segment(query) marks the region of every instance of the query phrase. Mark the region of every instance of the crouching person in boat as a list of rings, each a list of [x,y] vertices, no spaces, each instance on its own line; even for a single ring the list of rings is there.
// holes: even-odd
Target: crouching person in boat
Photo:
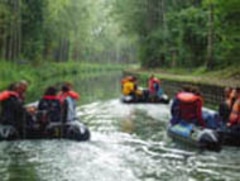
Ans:
[[[45,91],[43,96],[40,100],[38,104],[38,111],[37,120],[40,125],[40,132],[44,133],[42,134],[48,134],[45,132],[47,127],[48,126],[51,124],[58,124],[62,122],[63,120],[61,105],[61,103],[59,98],[57,95],[57,89],[53,86],[49,86]],[[57,133],[60,131],[56,131],[56,137],[57,136],[61,133]]]
[[[161,86],[160,82],[161,83],[159,79],[153,75],[152,74],[149,78],[148,82],[149,98],[153,101],[158,100],[163,94],[163,92]]]
[[[151,75],[148,81],[148,93],[149,91],[148,100],[151,102],[156,102],[167,103],[167,104],[169,103],[169,99],[167,95],[165,94],[161,85],[161,80],[156,77],[153,75]]]
[[[136,77],[132,76],[130,77],[129,77],[125,80],[124,81],[122,85],[122,93],[124,97],[124,102],[132,102],[141,101],[143,98],[143,91],[138,88],[137,79]]]
[[[199,93],[197,89],[198,88],[184,87],[183,90],[178,93],[174,99],[171,109],[172,118],[171,120],[171,124],[177,124],[181,121],[185,121],[189,123],[203,127],[205,127],[205,123],[202,117],[202,110],[203,102],[202,98]]]
[[[22,99],[19,95],[20,90],[21,86],[19,83],[12,83],[8,88],[8,89],[0,93],[1,110],[0,117],[1,124],[0,139],[5,139],[7,140],[12,139],[16,139],[24,137],[25,129],[34,122],[33,121],[31,114],[24,108]]]
[[[236,89],[236,99],[233,105],[229,118],[229,123],[228,121],[227,126],[231,128],[236,129],[239,131],[240,131],[240,87],[239,87],[237,88]]]
[[[221,127],[225,128],[225,127],[227,124],[229,120],[229,117],[233,107],[234,101],[235,103],[236,95],[236,90],[234,88],[230,87],[226,87],[224,90],[224,101],[220,103],[218,111],[219,117],[220,115],[221,123]]]
[[[63,111],[63,120],[65,120],[65,124],[64,135],[63,135],[65,138],[72,139],[80,141],[85,141],[90,139],[90,132],[88,128],[83,124],[80,121],[77,116],[76,110],[77,102],[80,98],[80,97],[79,93],[75,92],[71,83],[67,82],[66,82],[62,85],[61,90],[58,94],[58,96],[61,102]]]

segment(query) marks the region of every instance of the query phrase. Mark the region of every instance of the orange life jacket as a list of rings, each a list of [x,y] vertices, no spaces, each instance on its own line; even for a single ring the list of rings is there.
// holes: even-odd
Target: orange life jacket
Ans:
[[[122,90],[122,94],[126,96],[127,96],[134,92],[135,91],[134,87],[134,83],[130,81],[126,81],[123,85]]]
[[[230,114],[229,119],[231,125],[238,124],[240,124],[240,98],[238,98],[234,104],[232,110]]]
[[[78,93],[72,90],[65,92],[60,92],[58,95],[59,98],[62,103],[67,97],[70,97],[75,100],[78,100],[79,98],[80,97]]]
[[[12,96],[19,97],[19,94],[16,92],[7,90],[0,93],[0,101],[2,101],[6,100],[10,97]]]

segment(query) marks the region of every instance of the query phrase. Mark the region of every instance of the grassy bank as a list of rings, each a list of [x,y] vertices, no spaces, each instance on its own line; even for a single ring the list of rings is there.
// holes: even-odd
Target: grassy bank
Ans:
[[[97,77],[104,74],[107,74],[112,71],[118,71],[123,70],[124,66],[120,65],[112,64],[105,64],[81,63],[72,62],[64,63],[49,63],[40,65],[20,64],[13,63],[4,61],[0,61],[1,65],[0,70],[0,91],[6,89],[10,83],[19,81],[23,79],[28,81],[30,84],[28,91],[27,102],[32,101],[39,97],[47,86],[52,85],[57,85],[64,81],[71,81],[75,78],[84,78]]]
[[[130,69],[126,69],[125,72],[129,74],[137,74],[146,78],[147,77],[152,74],[154,74],[161,79],[164,80],[176,81],[190,83],[199,84],[214,85],[222,87],[229,86],[235,87],[240,86],[240,66],[235,66],[233,67],[229,67],[224,69],[212,71],[208,71],[204,68],[203,67],[196,69],[189,70],[183,69],[144,69],[140,68]]]
[[[49,63],[36,66],[35,64],[35,66],[28,64],[18,64],[4,61],[0,61],[1,66],[0,67],[0,90],[2,90],[6,88],[9,83],[18,81],[22,79],[24,79],[31,83],[32,82],[36,82],[43,81],[52,77],[59,76],[65,76],[71,74],[82,74],[80,75],[88,74],[92,74],[102,72],[120,70],[124,69],[122,65],[107,64],[103,65],[102,64],[78,63],[73,62],[67,63]]]

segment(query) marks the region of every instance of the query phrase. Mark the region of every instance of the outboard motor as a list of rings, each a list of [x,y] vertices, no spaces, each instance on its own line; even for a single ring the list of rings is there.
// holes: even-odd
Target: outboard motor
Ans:
[[[86,141],[90,139],[90,132],[88,128],[86,126],[79,122],[71,122],[69,123],[68,123],[65,133],[65,137],[69,139],[71,139],[79,141]]]
[[[0,140],[14,140],[20,138],[19,132],[12,126],[10,125],[2,125],[1,123],[0,128]]]
[[[201,148],[205,149],[205,148],[210,150],[219,152],[221,149],[221,141],[220,136],[217,132],[217,131],[209,129],[203,129],[205,130],[201,130],[198,135],[198,138],[200,145]]]
[[[160,98],[160,100],[162,103],[169,104],[170,100],[168,96],[165,94],[163,94]]]
[[[123,96],[122,98],[122,102],[127,103],[129,103],[134,102],[134,98],[133,97],[129,95],[130,96]]]

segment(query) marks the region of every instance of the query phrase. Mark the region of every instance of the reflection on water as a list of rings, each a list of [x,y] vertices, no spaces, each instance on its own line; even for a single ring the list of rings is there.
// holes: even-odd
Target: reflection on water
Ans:
[[[81,80],[79,79],[80,84],[75,84],[82,97],[82,105],[78,109],[78,114],[83,122],[90,128],[92,135],[91,141],[87,142],[78,142],[63,140],[47,140],[27,141],[5,142],[0,142],[0,167],[1,181],[17,180],[18,181],[77,181],[81,180],[92,181],[150,181],[189,180],[194,181],[211,180],[239,180],[240,164],[240,152],[238,148],[232,148],[226,147],[220,153],[208,152],[202,152],[173,142],[166,136],[166,127],[169,116],[169,110],[168,105],[164,105],[158,104],[154,105],[148,104],[131,105],[123,104],[118,100],[119,90],[119,80],[120,74],[115,75]],[[89,85],[88,89],[84,85]]]

